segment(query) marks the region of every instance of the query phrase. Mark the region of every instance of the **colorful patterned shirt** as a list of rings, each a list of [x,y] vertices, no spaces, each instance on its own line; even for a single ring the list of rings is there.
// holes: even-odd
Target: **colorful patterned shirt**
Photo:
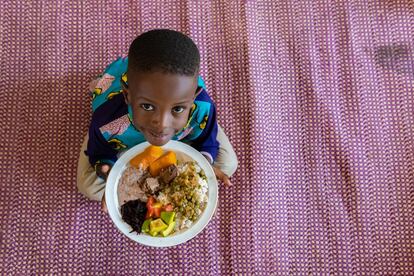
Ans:
[[[92,166],[101,163],[105,163],[113,165],[117,158],[118,153],[145,141],[144,135],[138,130],[134,126],[132,122],[132,110],[130,106],[126,104],[122,93],[121,82],[121,78],[127,83],[126,71],[128,62],[128,58],[118,58],[107,67],[102,75],[92,82],[90,88],[93,99],[92,102],[92,119],[89,130],[89,139],[86,153]],[[201,77],[198,77],[198,88],[202,90],[195,100],[185,127],[177,134],[173,138],[173,140],[179,140],[190,145],[205,155],[210,162],[214,161],[218,153],[219,144],[217,140],[217,126],[215,105],[207,94],[204,82]]]

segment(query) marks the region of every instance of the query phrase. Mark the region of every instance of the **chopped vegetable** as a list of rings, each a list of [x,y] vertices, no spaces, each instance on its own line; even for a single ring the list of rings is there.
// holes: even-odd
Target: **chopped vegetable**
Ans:
[[[157,233],[162,231],[168,228],[168,225],[163,222],[162,219],[157,219],[150,222],[150,231],[153,232],[157,232]]]
[[[161,218],[165,223],[169,225],[173,222],[174,222],[175,216],[176,213],[174,212],[167,212],[163,211],[162,213],[161,211]]]
[[[174,210],[174,208],[172,204],[168,204],[163,207],[164,211],[170,212]]]
[[[163,209],[163,205],[159,202],[156,202],[155,198],[151,196],[148,199],[146,206],[147,210],[146,216],[145,217],[146,219],[151,218],[159,218],[162,210]]]
[[[140,167],[145,170],[146,169],[150,166],[150,164],[162,156],[164,150],[160,147],[151,145],[151,146],[147,147],[144,151],[133,158],[130,162],[131,165],[138,168]]]
[[[149,232],[150,229],[149,228],[151,220],[152,219],[148,219],[144,221],[142,225],[141,230],[144,234],[145,233]]]
[[[174,229],[175,225],[175,221],[172,222],[172,223],[168,225],[168,228],[162,231],[161,230],[161,235],[164,237],[168,236]]]

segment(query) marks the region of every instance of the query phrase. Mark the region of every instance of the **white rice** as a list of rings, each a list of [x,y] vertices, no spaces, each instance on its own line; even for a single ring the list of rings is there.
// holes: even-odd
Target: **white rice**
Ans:
[[[201,216],[202,210],[207,203],[208,199],[208,183],[198,174],[203,170],[196,164],[194,164],[197,173],[198,180],[198,184],[200,184],[200,188],[197,188],[195,192],[198,196],[198,200],[200,203],[200,209],[197,210],[197,216]],[[187,218],[182,216],[179,211],[176,215],[176,220],[175,231],[183,230],[192,226],[193,223],[194,222]],[[160,192],[157,198],[157,202],[158,201],[165,205],[171,202],[168,195],[167,195],[162,192]],[[188,164],[178,165],[178,174],[185,173],[188,168]]]

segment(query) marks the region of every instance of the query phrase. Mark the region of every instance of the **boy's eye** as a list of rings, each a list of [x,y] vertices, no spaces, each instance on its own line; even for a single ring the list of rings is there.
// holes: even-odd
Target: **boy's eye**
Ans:
[[[145,110],[146,111],[153,111],[154,109],[154,107],[150,104],[141,104],[141,108]]]
[[[174,113],[182,113],[183,112],[185,108],[181,106],[176,106],[178,107],[174,107],[173,110]]]

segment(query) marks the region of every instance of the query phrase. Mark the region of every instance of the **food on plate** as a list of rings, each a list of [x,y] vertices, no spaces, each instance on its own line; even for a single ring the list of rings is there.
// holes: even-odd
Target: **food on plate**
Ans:
[[[156,236],[159,232],[163,231],[168,228],[168,225],[163,222],[162,219],[158,218],[159,219],[152,220],[150,223],[150,227],[149,234],[152,236]]]
[[[162,214],[160,215],[161,219],[169,225],[174,222],[175,216],[175,212],[171,211],[165,211],[160,213]]]
[[[170,151],[160,157],[154,161],[149,165],[149,169],[152,176],[154,177],[158,176],[161,170],[168,167],[172,165],[176,165],[177,163],[177,161],[175,153],[172,151]]]
[[[135,167],[142,167],[143,170],[147,169],[149,165],[157,159],[162,156],[164,150],[160,147],[151,145],[148,147],[141,153],[130,160],[130,164]]]
[[[139,199],[145,202],[147,201],[146,189],[146,185],[145,180],[148,176],[148,172],[140,168],[132,166],[126,168],[121,177],[119,186],[118,187],[118,198],[120,205],[131,200]]]
[[[177,166],[174,166],[172,165],[162,170],[159,176],[159,180],[162,184],[166,185],[170,183],[178,174],[178,170]]]
[[[150,218],[145,220],[142,226],[141,230],[143,233],[147,233],[152,236],[156,236],[160,234],[164,237],[168,236],[169,234],[173,232],[175,225],[175,212],[169,211],[165,211],[161,212],[160,218],[154,219]]]
[[[159,218],[162,210],[163,206],[160,202],[156,202],[154,197],[150,196],[147,201],[146,206],[147,210],[145,218],[147,219],[150,218]]]
[[[146,219],[143,223],[141,228],[141,232],[148,233],[146,232],[150,232],[149,231],[150,222],[153,220],[149,219]]]
[[[129,201],[123,205],[122,204],[121,211],[122,219],[126,222],[131,226],[133,231],[135,231],[139,233],[141,232],[142,224],[144,223],[146,212],[146,204],[140,200],[138,198],[137,200],[133,200]]]
[[[207,194],[208,190],[207,178],[204,172],[196,162],[192,161],[186,161],[185,158],[177,158],[176,152],[170,151],[165,153],[160,151],[160,147],[150,146],[131,160],[130,165],[123,172],[118,185],[118,198],[121,209],[122,219],[132,227],[133,231],[150,235],[155,237],[165,237],[190,227],[196,221],[197,221],[206,207],[208,198]]]
[[[164,237],[168,236],[174,229],[175,225],[175,221],[173,221],[165,230],[161,231],[161,235]]]
[[[204,209],[205,209],[207,201],[207,190],[208,188],[205,175],[201,168],[193,162],[183,164],[183,165],[179,170],[178,176],[156,197],[164,204],[168,203],[173,205],[175,210],[178,214],[177,218],[185,223],[185,225],[191,226],[192,222],[198,219]],[[185,226],[180,225],[180,228]]]

